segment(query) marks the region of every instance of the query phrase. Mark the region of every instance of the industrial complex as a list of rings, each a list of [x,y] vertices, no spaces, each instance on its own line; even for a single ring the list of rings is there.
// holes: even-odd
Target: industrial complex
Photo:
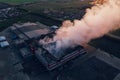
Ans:
[[[120,0],[0,0],[0,80],[120,80],[120,4]]]
[[[61,66],[69,61],[70,61],[75,58],[79,56],[81,56],[86,53],[88,52],[83,48],[85,47],[79,46],[78,46],[72,49],[72,48],[66,50],[62,53],[60,53],[56,54],[51,52],[42,46],[41,45],[39,42],[40,39],[43,39],[47,37],[52,37],[50,36],[55,35],[55,31],[56,27],[52,26],[53,27],[48,27],[42,24],[38,23],[31,23],[27,22],[29,23],[13,24],[15,25],[11,26],[10,30],[12,42],[11,41],[12,45],[11,47],[17,50],[18,54],[22,56],[24,60],[25,59],[29,57],[35,56],[46,68],[47,70],[51,70],[56,69],[56,68]],[[53,45],[55,45],[55,43],[50,44]]]
[[[14,79],[18,78],[17,80],[80,80],[78,79],[85,80],[119,80],[120,78],[120,59],[119,59],[100,50],[92,47],[87,44],[83,46],[79,46],[81,45],[72,48],[68,48],[61,53],[55,54],[53,50],[53,53],[40,44],[39,40],[50,38],[54,36],[55,35],[55,31],[60,27],[54,26],[47,26],[42,24],[38,22],[34,23],[29,22],[25,23],[16,23],[14,24],[9,28],[3,32],[1,33],[0,42],[6,45],[4,48],[4,46],[2,47],[1,45],[1,52],[2,54],[2,50],[5,54],[4,50],[9,51],[10,58],[10,63],[13,69],[12,73],[8,75],[16,74],[15,75]],[[55,43],[53,43],[49,45],[55,46]],[[9,76],[11,79],[9,80],[11,80],[14,78]],[[18,79],[22,77],[24,79]],[[5,41],[8,43],[3,43]],[[10,68],[9,66],[8,69]],[[84,76],[86,75],[87,77]]]

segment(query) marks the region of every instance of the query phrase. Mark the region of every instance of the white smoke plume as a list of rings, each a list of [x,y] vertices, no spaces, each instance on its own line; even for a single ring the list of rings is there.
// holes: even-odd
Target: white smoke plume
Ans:
[[[90,9],[87,9],[86,12],[85,17],[84,15],[83,19],[79,20],[75,20],[72,22],[68,20],[68,21],[63,22],[63,24],[60,29],[56,31],[56,36],[52,39],[54,40],[49,41],[49,43],[54,42],[56,42],[56,47],[53,49],[65,48],[78,45],[83,45],[81,44],[87,43],[93,39],[95,39],[104,35],[109,32],[117,29],[120,28],[120,0],[107,0],[105,3],[101,4],[97,4]],[[45,43],[48,44],[48,42]]]

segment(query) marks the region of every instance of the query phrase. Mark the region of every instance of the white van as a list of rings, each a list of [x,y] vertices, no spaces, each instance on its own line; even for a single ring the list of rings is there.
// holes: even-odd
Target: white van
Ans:
[[[0,36],[0,42],[3,41],[7,40],[6,39],[6,37],[4,36]]]
[[[0,41],[0,47],[2,48],[10,46],[9,45],[8,41],[2,41],[1,43]]]

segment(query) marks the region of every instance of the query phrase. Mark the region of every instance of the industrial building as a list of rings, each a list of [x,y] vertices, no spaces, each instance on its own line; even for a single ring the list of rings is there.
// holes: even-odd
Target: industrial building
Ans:
[[[13,26],[11,26],[11,31],[16,34],[19,38],[26,40],[30,38],[34,38],[39,36],[43,34],[49,33],[49,31],[48,27],[45,26],[45,25],[38,23],[33,23],[27,22],[29,23],[25,23],[21,24],[23,23],[17,24],[13,24]],[[43,30],[43,28],[44,28],[44,29]]]
[[[37,22],[38,23],[31,23],[29,22],[27,23],[13,24],[15,25],[11,26],[10,31],[12,34],[13,44],[15,47],[13,48],[18,48],[16,49],[20,52],[18,52],[23,58],[24,59],[29,58],[27,57],[35,56],[42,65],[46,67],[46,69],[50,71],[62,66],[68,62],[76,58],[76,57],[84,55],[86,53],[88,52],[83,48],[85,47],[79,46],[78,46],[74,48],[67,49],[63,52],[58,54],[59,53],[55,54],[50,52],[42,46],[41,45],[39,42],[39,40],[47,37],[50,37],[56,34],[54,32],[57,28],[58,30],[57,26],[49,27],[46,26]],[[14,37],[17,36],[16,38]]]

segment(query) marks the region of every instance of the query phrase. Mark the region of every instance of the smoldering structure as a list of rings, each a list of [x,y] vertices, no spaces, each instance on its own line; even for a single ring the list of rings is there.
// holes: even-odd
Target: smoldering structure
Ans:
[[[82,50],[84,53],[84,49],[79,47],[81,49],[79,50],[77,47],[78,51],[76,52],[76,47],[80,45],[86,44],[87,43],[93,39],[95,39],[104,35],[111,31],[115,30],[120,28],[120,0],[108,0],[104,2],[102,3],[104,4],[98,4],[98,3],[90,9],[87,9],[86,12],[85,16],[80,20],[75,20],[72,22],[69,20],[65,21],[61,27],[55,33],[52,37],[47,37],[49,36],[42,38],[44,39],[40,39],[39,43],[42,47],[44,50],[48,50],[46,51],[51,54],[58,60],[63,60],[60,58],[63,58],[64,60],[63,56],[67,50],[72,50],[74,54],[70,53],[68,54],[72,54],[70,56],[75,54],[77,55],[81,53]],[[47,64],[47,62],[41,58],[42,59],[41,61]],[[55,61],[55,65],[59,65],[56,63]],[[65,59],[67,59],[69,58],[66,58],[64,55]],[[75,50],[73,50],[74,48]],[[77,52],[78,54],[76,54]]]
[[[64,52],[69,49],[70,51],[70,48],[74,48],[75,46],[74,47],[70,46],[68,46],[66,44],[68,44],[69,43],[66,43],[61,40],[56,40],[58,41],[53,40],[53,39],[56,34],[55,33],[51,35],[52,34],[50,34],[46,36],[42,39],[39,41],[39,44],[50,53],[54,55],[55,57],[59,59],[63,54],[64,56]],[[65,44],[67,46],[61,47],[64,43],[64,46]],[[61,43],[62,43],[62,44],[61,45]]]
[[[52,34],[52,37],[51,34],[47,35],[43,37],[45,38],[41,39],[40,38],[39,45],[40,46],[42,47],[37,50],[35,56],[36,54],[36,56],[39,60],[48,70],[52,70],[57,68],[63,65],[64,64],[65,64],[73,59],[74,59],[79,56],[81,56],[87,53],[87,52],[84,48],[84,47],[79,45],[77,46],[68,46],[60,47],[62,46],[61,44],[62,42],[65,46],[66,44],[66,43],[59,40],[55,41],[53,39],[55,35],[56,34]]]
[[[120,28],[120,0],[110,0],[104,1],[102,0],[103,4],[97,4],[90,9],[87,9],[86,12],[85,16],[80,20],[75,20],[72,22],[68,20],[68,21],[63,22],[63,25],[56,31],[56,35],[51,39],[40,41],[40,43],[42,43],[46,49],[47,49],[51,52],[58,53],[63,50],[67,48],[68,47],[73,47],[78,45],[82,45],[87,43],[93,39],[95,39],[99,37],[101,37],[109,32]],[[50,44],[54,43],[57,45],[52,46],[52,44],[50,48]]]

